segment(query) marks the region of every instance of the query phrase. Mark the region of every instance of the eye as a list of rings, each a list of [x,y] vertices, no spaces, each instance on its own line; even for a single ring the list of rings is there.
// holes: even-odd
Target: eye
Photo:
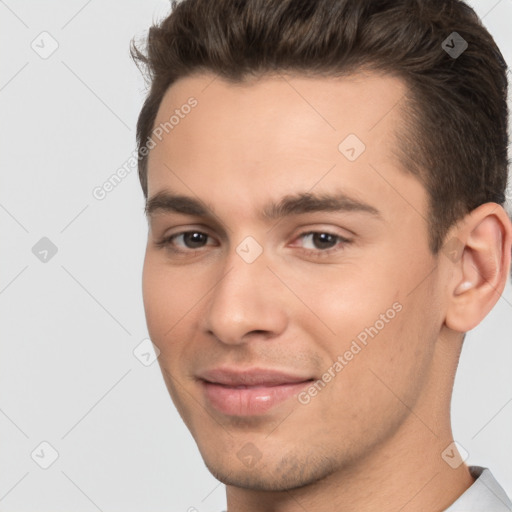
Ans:
[[[157,246],[162,247],[167,247],[174,252],[187,252],[202,248],[202,247],[206,246],[208,241],[211,237],[205,233],[198,231],[187,231],[185,232],[177,233],[166,237],[157,243]]]
[[[182,240],[184,246],[191,249],[196,249],[201,247],[207,243],[208,237],[205,233],[199,232],[190,231],[174,236],[173,239]]]
[[[343,246],[352,243],[349,239],[333,233],[322,231],[310,231],[299,235],[298,240],[302,240],[302,246],[309,255],[318,256],[323,256],[343,249]]]
[[[305,234],[301,235],[301,236],[305,242],[304,246],[309,245],[308,249],[327,249],[331,248],[336,245],[339,237],[330,233],[324,232],[312,232]]]

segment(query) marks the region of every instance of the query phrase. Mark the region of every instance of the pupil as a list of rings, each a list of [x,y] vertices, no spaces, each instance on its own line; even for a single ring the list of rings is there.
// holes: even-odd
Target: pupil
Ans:
[[[313,239],[314,245],[318,248],[329,248],[335,245],[335,238],[333,235],[326,233],[317,233],[313,234]]]
[[[205,236],[203,233],[192,232],[184,234],[184,240],[186,245],[190,248],[194,248],[201,247],[205,241]]]

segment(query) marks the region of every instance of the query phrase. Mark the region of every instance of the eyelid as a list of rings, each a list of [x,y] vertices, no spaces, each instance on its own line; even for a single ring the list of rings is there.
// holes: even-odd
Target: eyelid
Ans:
[[[349,239],[348,237],[336,232],[336,231],[328,229],[318,228],[320,229],[310,229],[302,231],[294,238],[297,238],[312,234],[327,234],[348,241]]]
[[[212,238],[223,239],[222,233],[221,235],[215,234],[214,236],[215,231],[212,232],[212,230],[209,226],[202,224],[180,224],[170,227],[166,225],[166,229],[162,229],[163,234],[161,236],[157,236],[156,233],[160,231],[160,229],[156,230],[155,229],[155,238],[162,239],[167,239],[173,236],[176,236],[191,232],[195,232],[202,233]]]
[[[328,234],[337,238],[347,243],[351,242],[356,235],[353,231],[338,226],[334,226],[323,224],[311,224],[311,223],[305,226],[301,226],[297,229],[293,231],[297,234],[291,235],[292,241],[305,236],[312,234]]]

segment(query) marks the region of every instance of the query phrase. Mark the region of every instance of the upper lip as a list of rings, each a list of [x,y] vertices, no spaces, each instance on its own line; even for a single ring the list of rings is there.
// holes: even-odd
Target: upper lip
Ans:
[[[229,386],[273,386],[285,384],[290,384],[304,382],[312,379],[310,377],[305,377],[273,369],[254,368],[242,369],[220,368],[214,368],[200,373],[199,378],[207,382]]]

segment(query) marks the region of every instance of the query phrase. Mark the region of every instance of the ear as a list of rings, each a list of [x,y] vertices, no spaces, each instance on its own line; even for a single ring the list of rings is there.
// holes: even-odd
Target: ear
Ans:
[[[494,306],[502,294],[508,278],[511,258],[512,224],[505,210],[497,203],[485,203],[468,214],[447,237],[448,241],[442,250],[447,257],[446,265],[453,266],[448,288],[448,302],[445,321],[447,327],[459,332],[466,332],[477,326]]]

